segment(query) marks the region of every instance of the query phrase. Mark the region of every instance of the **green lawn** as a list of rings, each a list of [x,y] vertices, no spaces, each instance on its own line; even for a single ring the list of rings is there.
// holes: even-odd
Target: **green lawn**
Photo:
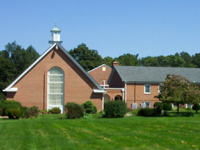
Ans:
[[[97,118],[97,116],[87,120],[83,119],[65,119],[65,115],[39,115],[39,117],[35,119],[22,119],[16,120],[0,119],[0,131],[1,135],[0,146],[0,150],[24,150],[40,149],[43,150],[61,150],[59,149],[67,150],[76,149],[74,150],[92,149],[90,150],[99,149],[107,150],[110,149],[120,149],[124,150],[129,149],[145,149],[143,150],[151,149],[155,150],[166,149],[175,149],[173,150],[182,149],[200,149],[200,114],[193,117],[142,117],[134,116],[116,119]]]

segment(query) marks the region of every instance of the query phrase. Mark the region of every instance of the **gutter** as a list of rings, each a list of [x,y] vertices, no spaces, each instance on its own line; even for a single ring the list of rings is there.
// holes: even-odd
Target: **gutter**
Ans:
[[[18,88],[7,88],[1,91],[5,92],[17,92]]]

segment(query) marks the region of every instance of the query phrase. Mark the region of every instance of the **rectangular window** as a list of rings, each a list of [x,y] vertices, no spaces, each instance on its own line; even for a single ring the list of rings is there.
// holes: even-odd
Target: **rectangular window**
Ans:
[[[158,93],[160,94],[162,92],[161,87],[163,85],[159,85],[158,88]]]
[[[186,104],[186,108],[192,108],[192,104]]]
[[[132,103],[131,108],[133,109],[137,109],[137,103]]]
[[[151,94],[151,85],[150,84],[146,84],[145,86],[144,84],[144,94]]]
[[[151,102],[144,102],[140,104],[140,107],[143,108],[151,108]]]
[[[145,102],[146,106],[146,108],[151,108],[151,102]]]
[[[102,71],[106,71],[106,67],[102,67]]]

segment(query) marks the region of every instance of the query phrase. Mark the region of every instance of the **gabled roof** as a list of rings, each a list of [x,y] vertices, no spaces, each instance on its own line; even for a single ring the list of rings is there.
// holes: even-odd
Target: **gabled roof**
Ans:
[[[117,71],[122,81],[128,83],[160,83],[164,82],[167,74],[171,74],[180,75],[190,80],[190,82],[195,82],[196,84],[200,84],[200,68],[185,68],[167,67],[148,67],[130,66],[115,66],[110,75],[108,82],[109,83],[115,71]]]
[[[106,92],[103,89],[83,68],[67,51],[58,43],[54,43],[51,47],[46,50],[39,58],[26,69],[23,73],[10,84],[7,88],[2,91],[5,92],[16,92],[17,90],[17,88],[12,88],[15,84],[25,76],[34,66],[40,62],[40,60],[41,60],[56,46],[58,46],[68,57],[85,75],[93,82],[98,89],[99,90],[103,92],[101,93]],[[94,91],[95,93],[95,90]]]
[[[108,67],[106,68],[113,69],[105,64],[103,64],[93,69],[88,71],[88,73],[93,71],[103,66]]]

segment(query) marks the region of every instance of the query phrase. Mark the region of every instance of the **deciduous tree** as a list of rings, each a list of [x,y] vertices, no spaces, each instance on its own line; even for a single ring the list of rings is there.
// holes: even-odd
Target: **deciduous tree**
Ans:
[[[162,84],[161,88],[161,92],[158,96],[154,96],[157,98],[161,101],[171,103],[176,103],[177,105],[177,114],[179,114],[179,105],[182,104],[182,105],[188,103],[192,103],[192,99],[189,98],[188,93],[190,89],[190,83],[188,79],[179,75],[169,74],[168,74],[166,78],[164,83]]]
[[[88,71],[102,64],[103,62],[103,61],[102,57],[98,54],[97,50],[91,50],[86,46],[87,45],[83,43],[79,45],[78,46],[78,47],[73,49],[69,51],[70,55],[75,58],[76,61],[87,71]]]
[[[138,57],[139,55],[138,54],[134,55],[133,55],[129,53],[122,55],[117,58],[115,58],[119,63],[120,65],[125,66],[138,66],[139,64]]]

